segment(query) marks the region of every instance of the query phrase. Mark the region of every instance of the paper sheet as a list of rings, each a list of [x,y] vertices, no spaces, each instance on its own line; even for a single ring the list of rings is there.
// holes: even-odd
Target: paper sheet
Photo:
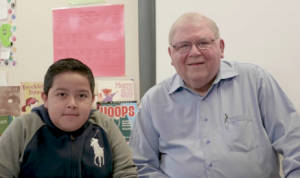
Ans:
[[[0,71],[0,86],[7,86],[7,72],[5,71]]]
[[[80,4],[86,4],[93,3],[97,3],[106,2],[103,0],[69,0],[69,4],[73,5]]]
[[[7,19],[8,15],[8,11],[7,0],[0,0],[0,20],[4,20]]]
[[[123,76],[125,73],[125,64],[124,29],[124,5],[109,5],[107,6],[98,6],[78,8],[59,9],[53,10],[53,38],[54,58],[54,62],[60,59],[67,58],[75,58],[81,61],[91,68],[94,76]]]
[[[1,53],[0,59],[9,59],[10,55],[10,48],[3,48],[5,47],[1,48],[1,50],[0,55]]]

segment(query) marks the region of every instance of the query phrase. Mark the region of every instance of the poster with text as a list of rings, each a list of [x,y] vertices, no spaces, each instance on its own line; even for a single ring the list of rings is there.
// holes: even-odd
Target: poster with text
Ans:
[[[43,89],[44,85],[43,82],[21,82],[20,87],[20,106],[21,112],[20,110],[21,115],[29,113],[31,113],[31,109],[35,107],[37,107],[45,103],[43,101],[41,95],[42,91],[43,93]]]
[[[135,100],[134,97],[134,84],[133,80],[99,80],[97,81],[98,89],[98,101],[101,102],[120,101],[131,101]]]
[[[54,62],[58,61],[59,59],[70,58],[75,58],[81,61],[90,67],[95,77],[106,76],[125,76],[125,65],[124,20],[124,6],[122,5],[109,5],[86,7],[79,7],[55,9],[53,11],[53,40]]]
[[[116,124],[120,130],[124,137],[127,142],[129,141],[133,124],[135,119],[135,115],[137,110],[137,102],[135,101],[117,101],[113,102],[97,102],[97,109],[101,112],[113,118]]]

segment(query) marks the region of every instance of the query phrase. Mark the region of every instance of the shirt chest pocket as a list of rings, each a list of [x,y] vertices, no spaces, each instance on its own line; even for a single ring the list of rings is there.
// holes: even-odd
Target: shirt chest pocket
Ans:
[[[237,116],[227,118],[226,134],[228,143],[228,147],[229,151],[238,152],[247,152],[257,147],[257,145],[254,138],[254,134],[253,123],[252,118],[248,115],[241,115]]]

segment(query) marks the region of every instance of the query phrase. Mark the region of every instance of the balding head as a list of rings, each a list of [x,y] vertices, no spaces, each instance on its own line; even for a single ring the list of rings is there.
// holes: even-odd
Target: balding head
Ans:
[[[171,45],[174,35],[177,29],[185,24],[189,23],[195,25],[195,26],[200,25],[204,23],[208,25],[214,34],[215,35],[215,39],[219,39],[220,37],[219,30],[217,26],[214,21],[207,17],[202,14],[194,12],[189,12],[191,13],[186,13],[181,16],[175,21],[170,30],[169,35],[169,44]]]

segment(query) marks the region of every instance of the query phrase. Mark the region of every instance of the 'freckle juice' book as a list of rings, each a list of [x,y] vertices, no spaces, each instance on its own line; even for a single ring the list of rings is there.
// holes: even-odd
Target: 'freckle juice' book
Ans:
[[[41,105],[44,104],[42,99],[41,94],[43,90],[44,85],[43,82],[21,82],[20,85],[20,100],[21,98],[20,105],[21,115],[29,113],[31,113],[31,109],[33,108]]]
[[[132,128],[135,119],[135,115],[137,110],[137,102],[135,101],[116,101],[112,102],[97,102],[97,109],[101,112],[113,118],[115,123],[119,128],[124,137],[127,142],[129,141]]]
[[[134,85],[133,80],[99,80],[97,81],[98,87],[98,101],[101,102],[121,101],[134,101]]]

